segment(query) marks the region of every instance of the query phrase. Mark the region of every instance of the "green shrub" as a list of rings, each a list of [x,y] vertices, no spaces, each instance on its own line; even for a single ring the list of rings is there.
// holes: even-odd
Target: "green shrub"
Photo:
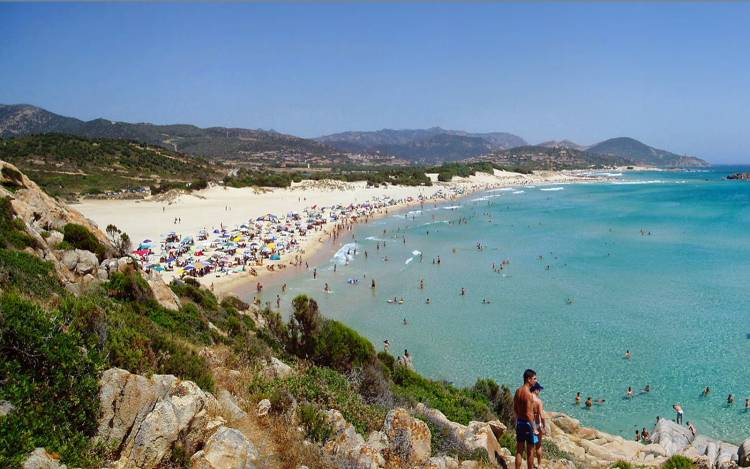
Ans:
[[[87,250],[94,253],[101,262],[104,259],[106,254],[106,248],[87,228],[81,225],[70,223],[65,225],[63,232],[64,236],[64,240],[77,249]]]
[[[513,397],[509,388],[504,385],[500,386],[494,380],[485,378],[486,379],[478,379],[472,388],[473,391],[485,397],[492,404],[492,409],[499,420],[511,428],[514,424],[513,403]]]
[[[314,405],[320,409],[329,409],[333,408],[339,410],[347,421],[355,427],[359,433],[366,434],[371,430],[381,430],[387,410],[380,406],[367,404],[352,386],[344,375],[330,368],[312,367],[302,372],[284,379],[267,380],[257,377],[249,386],[249,391],[257,398],[270,398],[281,390],[288,392],[299,402],[307,402]]]
[[[314,361],[321,365],[332,367],[338,370],[348,370],[354,367],[360,367],[367,363],[373,362],[376,356],[374,348],[370,342],[352,329],[335,320],[326,320],[317,339],[313,353]]]
[[[0,288],[7,290],[14,290],[41,299],[48,300],[51,296],[64,294],[64,289],[56,274],[52,263],[41,259],[33,255],[22,252],[0,248]]]
[[[499,444],[503,447],[508,449],[511,453],[511,454],[515,455],[517,450],[515,432],[511,430],[512,431],[507,431],[502,434],[499,440]]]
[[[301,424],[305,428],[306,434],[312,441],[320,443],[326,442],[333,432],[333,428],[331,422],[327,419],[325,414],[314,405],[307,403],[303,403],[299,409],[299,416]]]
[[[608,467],[611,469],[633,469],[633,465],[630,463],[626,461],[620,460]]]
[[[491,411],[489,401],[483,396],[473,391],[457,388],[448,383],[429,380],[403,366],[396,366],[393,375],[393,392],[396,397],[411,403],[421,402],[428,406],[439,410],[445,414],[448,419],[466,425],[472,420],[479,420],[484,421],[494,419],[495,415]]]
[[[110,296],[120,300],[138,302],[146,302],[153,299],[153,294],[150,287],[137,271],[133,270],[125,272],[113,272],[110,277],[109,281],[104,284],[104,286]]]
[[[219,308],[219,304],[215,295],[209,290],[202,287],[195,279],[187,279],[183,281],[172,280],[170,287],[175,294],[182,299],[187,299],[208,310],[215,311]]]
[[[543,454],[550,459],[560,459],[573,460],[573,456],[570,454],[560,449],[551,439],[547,438],[542,438],[542,442]]]
[[[225,308],[233,308],[240,311],[244,311],[249,309],[250,305],[244,302],[235,296],[231,295],[227,295],[229,296],[224,297],[221,302],[221,306]]]
[[[662,469],[690,469],[694,467],[693,460],[685,456],[681,455],[674,455],[668,459],[662,466]]]
[[[8,197],[2,197],[0,200],[0,248],[11,248],[22,249],[26,247],[38,247],[36,240],[26,232],[24,223],[19,219],[15,218],[15,213]]]
[[[93,458],[90,439],[96,432],[99,407],[97,376],[103,365],[100,355],[94,350],[87,350],[77,331],[67,329],[56,315],[47,313],[32,303],[17,296],[7,294],[0,297],[0,375],[3,384],[0,388],[0,399],[10,401],[16,408],[8,415],[0,419],[0,467],[17,467],[25,456],[36,447],[44,447],[61,455],[62,461],[70,466],[91,466],[97,463]]]
[[[211,344],[211,335],[209,330],[208,323],[203,317],[201,312],[195,304],[187,303],[178,310],[173,310],[156,305],[148,309],[148,316],[152,321],[170,332],[175,333],[190,340],[195,343],[203,345],[207,345]]]

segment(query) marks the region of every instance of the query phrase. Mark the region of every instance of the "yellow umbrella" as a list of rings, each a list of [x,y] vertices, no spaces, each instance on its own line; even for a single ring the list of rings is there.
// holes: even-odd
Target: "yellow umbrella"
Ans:
[[[270,249],[276,249],[276,243],[270,243],[266,246]]]
[[[175,273],[179,275],[183,274],[185,272],[184,269],[180,268],[181,269],[178,269]]]
[[[240,236],[238,236],[234,238],[233,239],[234,242],[239,242],[243,240],[244,239]]]

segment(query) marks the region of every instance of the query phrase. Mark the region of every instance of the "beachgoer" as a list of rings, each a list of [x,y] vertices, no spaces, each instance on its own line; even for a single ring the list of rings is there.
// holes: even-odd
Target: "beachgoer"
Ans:
[[[386,337],[383,342],[384,342],[384,351],[387,352],[389,351],[390,345],[389,341]]]
[[[693,436],[695,436],[697,432],[697,428],[690,422],[688,420],[687,425],[687,426]]]
[[[634,395],[634,393],[631,386],[629,386],[626,394],[628,399],[632,398]]]
[[[520,469],[524,455],[526,456],[528,469],[533,469],[533,459],[532,455],[533,447],[533,437],[537,432],[534,428],[532,423],[534,420],[533,403],[534,404],[531,388],[537,381],[536,372],[530,369],[526,369],[523,375],[523,385],[517,389],[514,396],[513,405],[516,424],[516,442],[517,448],[515,460],[515,469]]]
[[[710,392],[710,388],[707,386],[703,391],[703,396],[706,397],[707,397]]]
[[[640,442],[641,440],[641,435],[639,430],[637,428],[635,431],[635,440],[636,442]]]
[[[375,281],[373,278],[371,281],[371,287],[373,290],[376,286]]]
[[[631,359],[632,358],[632,354],[628,349],[625,354],[625,358],[627,359]]]
[[[277,309],[281,308],[280,307],[280,302],[281,300],[279,295],[277,293],[276,298]]]
[[[325,282],[324,291],[328,293],[330,291],[329,289],[329,285],[330,284],[326,283]]]
[[[431,304],[431,302],[430,298],[427,298],[426,300],[426,304]]]
[[[403,320],[403,325],[408,325],[407,319],[405,317]]]
[[[313,273],[313,278],[316,279],[317,277],[317,270],[318,269],[314,268]]]
[[[465,296],[465,290],[462,286],[461,291],[460,295],[462,296]]]
[[[643,392],[648,393],[650,392],[651,388],[650,389],[650,384],[646,384],[645,388],[644,386]]]
[[[580,405],[581,397],[581,393],[577,391],[575,399],[575,403],[576,405]]]
[[[424,280],[422,279],[420,279],[419,286],[420,289],[424,289]]]
[[[546,421],[544,415],[544,407],[543,402],[540,397],[540,393],[544,389],[542,385],[537,382],[531,387],[531,391],[534,398],[534,425],[539,435],[534,435],[534,451],[536,455],[538,463],[538,467],[542,467],[542,438],[545,433],[546,425]]]
[[[676,423],[681,424],[682,424],[683,420],[684,413],[682,408],[680,404],[678,403],[677,403],[673,405],[673,408],[676,412]]]
[[[728,396],[727,400],[727,404],[730,405],[734,404],[735,400],[734,395],[730,393]]]
[[[641,437],[644,442],[646,442],[649,440],[650,434],[646,428],[644,426],[641,432]]]

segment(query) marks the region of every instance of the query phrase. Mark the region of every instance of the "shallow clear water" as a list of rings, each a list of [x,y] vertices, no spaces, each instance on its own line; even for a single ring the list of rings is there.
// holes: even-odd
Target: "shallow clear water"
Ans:
[[[744,411],[744,399],[750,396],[750,323],[748,289],[750,278],[750,183],[721,180],[731,169],[721,168],[707,173],[635,173],[622,177],[622,183],[540,186],[475,194],[457,203],[425,206],[423,211],[402,212],[356,228],[353,233],[359,250],[346,266],[342,254],[320,263],[316,280],[309,271],[285,280],[290,285],[281,305],[284,310],[297,293],[309,293],[317,299],[324,314],[354,327],[380,347],[387,336],[393,353],[409,349],[418,371],[430,377],[470,386],[477,377],[491,377],[514,388],[520,384],[523,369],[533,367],[539,374],[548,408],[569,413],[587,424],[630,438],[636,428],[652,427],[657,415],[673,418],[672,403],[681,402],[687,419],[708,435],[738,442],[750,434],[750,412]],[[607,403],[589,410],[573,405],[576,391]],[[279,292],[278,285],[268,285],[263,299],[270,300]],[[491,270],[504,259],[511,260],[500,274]],[[387,298],[404,297],[403,305],[387,304]],[[725,402],[730,391],[738,401],[730,408]],[[699,396],[706,385],[713,390],[708,399]],[[629,385],[637,392],[633,399],[624,398]],[[637,394],[647,383],[652,386],[650,394]],[[329,282],[333,293],[323,294],[323,283]],[[387,247],[376,250],[377,240],[386,240]],[[361,279],[358,285],[346,284],[349,278]],[[634,355],[630,361],[623,357],[628,348]],[[369,287],[372,277],[378,282],[375,291]],[[431,263],[439,255],[441,265]]]

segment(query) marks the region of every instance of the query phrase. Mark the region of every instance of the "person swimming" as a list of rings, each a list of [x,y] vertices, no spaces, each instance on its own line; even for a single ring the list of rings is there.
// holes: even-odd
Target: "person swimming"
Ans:
[[[630,385],[627,390],[627,391],[626,395],[628,399],[632,398],[634,395],[633,389]]]
[[[581,397],[581,393],[579,392],[577,392],[575,398],[575,403],[576,405],[580,405]]]
[[[431,302],[430,298],[427,298],[425,302],[427,304],[431,304]]]

